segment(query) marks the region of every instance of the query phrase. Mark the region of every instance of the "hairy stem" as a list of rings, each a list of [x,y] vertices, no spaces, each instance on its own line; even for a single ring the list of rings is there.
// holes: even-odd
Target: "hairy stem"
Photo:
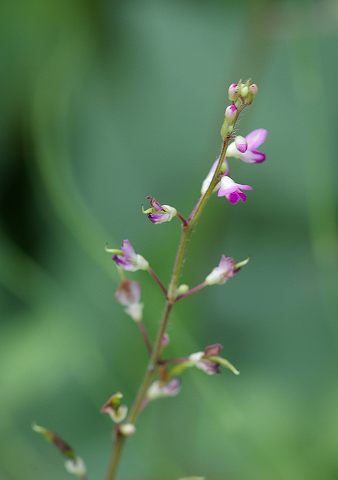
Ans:
[[[143,407],[148,389],[159,362],[162,348],[162,338],[166,331],[173,305],[176,300],[176,292],[185,259],[188,242],[193,227],[200,216],[206,204],[219,180],[219,176],[221,172],[222,164],[225,159],[226,151],[230,137],[229,135],[223,141],[220,155],[216,170],[211,182],[206,192],[201,196],[185,224],[183,222],[181,235],[178,246],[174,265],[168,291],[165,290],[167,297],[157,335],[147,367],[144,376],[128,418],[128,422],[134,424]],[[115,480],[122,452],[126,437],[118,434],[113,449],[106,480]],[[152,269],[148,271],[153,277]]]

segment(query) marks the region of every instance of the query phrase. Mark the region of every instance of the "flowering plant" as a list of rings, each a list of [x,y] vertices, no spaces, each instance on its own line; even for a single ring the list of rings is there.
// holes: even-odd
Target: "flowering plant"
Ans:
[[[142,210],[152,224],[162,224],[177,218],[181,223],[181,234],[171,277],[168,287],[163,283],[145,258],[136,251],[129,240],[123,240],[120,249],[106,247],[106,251],[111,254],[121,277],[116,293],[116,301],[123,306],[126,314],[135,322],[143,338],[149,357],[144,376],[133,404],[130,408],[122,403],[123,395],[119,391],[113,394],[104,404],[101,411],[109,415],[114,424],[114,442],[106,480],[116,480],[124,445],[128,437],[136,433],[136,423],[141,413],[153,400],[175,396],[180,392],[182,372],[189,368],[196,368],[208,375],[219,374],[222,366],[238,376],[239,372],[226,358],[220,356],[222,345],[218,343],[207,346],[202,350],[185,356],[170,359],[166,358],[164,352],[169,340],[167,330],[172,310],[176,303],[194,294],[208,286],[222,285],[231,279],[248,263],[248,259],[237,262],[231,257],[222,255],[219,264],[212,269],[202,282],[191,288],[180,282],[183,263],[186,256],[188,241],[197,222],[213,192],[217,192],[217,197],[224,197],[233,205],[248,200],[244,191],[252,190],[252,186],[238,183],[230,177],[228,158],[233,157],[250,164],[260,163],[265,160],[265,154],[258,150],[266,139],[267,131],[261,128],[254,130],[245,137],[235,134],[236,123],[242,111],[252,103],[258,91],[257,86],[249,80],[229,85],[228,95],[231,102],[225,111],[224,121],[221,128],[222,145],[219,157],[214,162],[202,184],[200,197],[187,219],[174,207],[162,204],[152,196],[147,196],[150,207]],[[143,319],[143,305],[141,301],[141,287],[139,283],[126,277],[125,272],[132,273],[139,270],[147,271],[159,286],[165,298],[164,308],[155,340],[151,340]],[[83,480],[87,478],[86,468],[83,461],[61,437],[43,427],[34,424],[33,428],[56,446],[66,458],[66,469]]]

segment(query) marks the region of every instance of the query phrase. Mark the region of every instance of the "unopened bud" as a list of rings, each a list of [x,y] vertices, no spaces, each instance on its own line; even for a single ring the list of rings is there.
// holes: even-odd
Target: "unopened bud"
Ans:
[[[249,89],[247,85],[245,84],[241,84],[240,88],[240,92],[239,92],[241,97],[245,98],[248,94],[249,93]]]
[[[255,96],[258,92],[258,88],[256,84],[251,84],[249,87],[249,92],[253,95]]]
[[[239,91],[238,84],[236,83],[232,83],[229,88],[228,91],[229,100],[234,101],[237,99],[238,95],[238,89]]]
[[[230,123],[234,121],[236,117],[237,111],[237,107],[234,105],[236,104],[232,104],[228,106],[225,111],[225,117]]]
[[[128,437],[134,434],[136,430],[134,424],[130,423],[126,423],[121,425],[120,424],[119,430],[122,435]]]
[[[186,284],[181,284],[177,289],[177,295],[185,294],[189,289],[189,286]]]

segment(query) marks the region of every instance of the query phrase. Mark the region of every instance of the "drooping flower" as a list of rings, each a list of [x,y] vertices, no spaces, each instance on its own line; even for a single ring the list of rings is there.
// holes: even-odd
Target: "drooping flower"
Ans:
[[[181,380],[178,378],[174,378],[167,383],[165,383],[158,381],[153,382],[149,388],[147,392],[147,400],[154,400],[159,398],[170,397],[176,396],[179,393],[181,385]]]
[[[134,272],[138,270],[146,270],[149,268],[149,264],[144,258],[144,257],[136,253],[129,240],[123,240],[121,250],[114,250],[106,249],[110,252],[115,253],[112,258],[116,264],[125,270]]]
[[[218,191],[218,197],[225,196],[230,203],[236,204],[240,201],[245,202],[247,198],[246,194],[245,194],[240,190],[252,190],[252,187],[248,185],[239,184],[235,182],[228,176],[222,176],[220,183],[220,187]]]
[[[245,138],[247,144],[247,148],[244,152],[240,151],[236,145],[236,142],[233,142],[228,146],[226,154],[227,157],[234,157],[242,160],[247,163],[262,163],[266,158],[266,154],[257,150],[265,141],[268,133],[269,132],[265,129],[260,128],[255,130],[248,134]]]
[[[145,210],[142,209],[143,213],[147,215],[150,221],[154,224],[158,224],[168,222],[172,220],[177,214],[177,210],[175,208],[168,205],[163,205],[158,202],[154,197],[148,196],[147,198],[151,206],[149,209]]]
[[[101,412],[108,414],[115,423],[120,423],[126,418],[128,410],[127,406],[122,404],[122,400],[123,396],[121,392],[117,392],[109,398],[105,404],[101,407]]]
[[[142,320],[143,305],[140,301],[141,295],[141,288],[139,283],[128,279],[125,279],[121,281],[115,294],[116,299],[119,303],[125,307],[125,311],[133,320],[137,322]]]

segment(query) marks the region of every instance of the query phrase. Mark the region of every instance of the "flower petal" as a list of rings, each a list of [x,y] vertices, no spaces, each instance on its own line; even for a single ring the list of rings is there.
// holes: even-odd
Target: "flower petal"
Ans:
[[[253,150],[257,148],[265,142],[268,132],[266,129],[260,128],[261,129],[256,129],[251,132],[246,136],[246,140],[248,144],[248,148],[249,150]]]

